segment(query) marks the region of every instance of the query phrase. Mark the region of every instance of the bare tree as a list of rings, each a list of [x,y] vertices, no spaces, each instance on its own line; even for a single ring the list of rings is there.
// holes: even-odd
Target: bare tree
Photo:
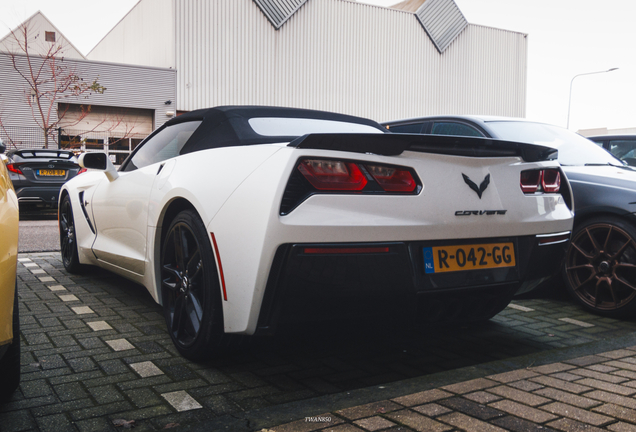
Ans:
[[[76,102],[95,94],[103,94],[106,88],[97,82],[99,77],[86,80],[81,75],[76,63],[65,61],[63,54],[65,49],[63,45],[54,43],[41,44],[41,34],[31,34],[28,20],[11,33],[10,38],[13,49],[9,53],[13,68],[26,84],[24,95],[32,113],[33,118],[43,133],[45,147],[48,147],[49,141],[67,113],[70,102]],[[83,105],[79,116],[72,121],[78,123],[90,113],[90,105]],[[0,116],[0,127],[4,126]],[[69,127],[69,120],[64,123]]]

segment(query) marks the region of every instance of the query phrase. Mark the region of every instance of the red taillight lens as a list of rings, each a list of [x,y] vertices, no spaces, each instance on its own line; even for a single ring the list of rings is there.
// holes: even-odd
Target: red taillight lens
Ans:
[[[560,171],[556,169],[547,169],[542,171],[542,176],[541,185],[545,193],[558,193],[560,189]]]
[[[543,170],[529,170],[521,172],[520,181],[521,190],[526,194],[532,194],[537,192],[552,193],[558,193],[560,190],[560,171],[557,169],[547,169]]]
[[[355,163],[333,160],[311,159],[306,159],[301,162],[298,168],[305,178],[318,190],[345,191],[360,191],[367,185],[367,179]]]
[[[341,159],[324,159],[317,156],[307,156],[298,159],[282,197],[280,211],[281,216],[288,214],[309,197],[321,194],[333,194],[344,195],[348,194],[384,196],[393,195],[416,195],[422,190],[422,184],[414,168],[402,166],[386,165],[376,161],[370,162]]]
[[[366,168],[381,187],[388,192],[413,192],[417,186],[417,184],[412,175],[408,170],[399,168],[382,166],[369,165],[365,165]]]
[[[78,171],[77,175],[87,172],[87,168],[82,168]]]
[[[538,191],[541,181],[541,170],[530,170],[528,171],[521,171],[520,184],[522,190],[524,194],[534,193]]]
[[[21,170],[19,168],[19,164],[7,164],[7,169],[12,172],[18,174],[23,174]]]

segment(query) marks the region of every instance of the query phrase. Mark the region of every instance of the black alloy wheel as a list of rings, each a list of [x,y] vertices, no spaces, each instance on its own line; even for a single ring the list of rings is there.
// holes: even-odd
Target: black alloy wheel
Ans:
[[[185,357],[191,360],[204,360],[209,357],[213,349],[224,336],[221,303],[221,292],[213,252],[204,226],[197,214],[189,209],[178,214],[169,227],[163,241],[160,264],[161,268],[161,287],[164,313],[169,333],[178,351]]]
[[[60,204],[59,213],[59,222],[60,244],[62,260],[65,269],[71,273],[80,273],[86,267],[79,262],[75,225],[72,208],[69,195],[65,195]]]
[[[571,295],[581,304],[589,310],[602,315],[617,318],[624,317],[636,311],[636,229],[618,218],[608,217],[601,219],[593,219],[576,228],[566,257],[565,272],[566,285]]]

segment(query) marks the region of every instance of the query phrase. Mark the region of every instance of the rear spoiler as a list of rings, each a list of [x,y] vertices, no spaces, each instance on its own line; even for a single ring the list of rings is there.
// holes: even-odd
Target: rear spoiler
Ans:
[[[483,138],[434,135],[410,134],[387,134],[311,134],[300,137],[291,142],[289,146],[298,148],[343,151],[358,153],[368,153],[389,156],[397,156],[406,151],[473,157],[521,157],[524,161],[533,162],[557,159],[557,149],[541,145]]]
[[[9,153],[12,155],[14,154],[26,159],[28,158],[47,157],[65,159],[70,159],[75,155],[67,150],[45,149],[22,149],[20,150],[14,150]]]

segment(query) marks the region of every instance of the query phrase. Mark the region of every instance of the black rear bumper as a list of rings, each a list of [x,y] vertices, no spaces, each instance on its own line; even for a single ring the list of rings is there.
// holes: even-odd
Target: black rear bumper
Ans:
[[[397,313],[432,322],[457,322],[487,319],[505,308],[515,294],[528,291],[544,280],[559,272],[569,241],[551,242],[533,235],[529,236],[428,242],[403,242],[339,244],[287,244],[279,246],[272,266],[259,317],[257,333],[272,333],[278,323],[328,320],[346,317],[392,315]],[[513,242],[517,264],[513,267],[428,274],[424,270],[424,248],[436,246]]]
[[[16,188],[16,195],[21,206],[27,205],[53,207],[57,207],[58,203],[58,198],[62,185],[62,184],[55,186],[31,186],[19,188]]]

